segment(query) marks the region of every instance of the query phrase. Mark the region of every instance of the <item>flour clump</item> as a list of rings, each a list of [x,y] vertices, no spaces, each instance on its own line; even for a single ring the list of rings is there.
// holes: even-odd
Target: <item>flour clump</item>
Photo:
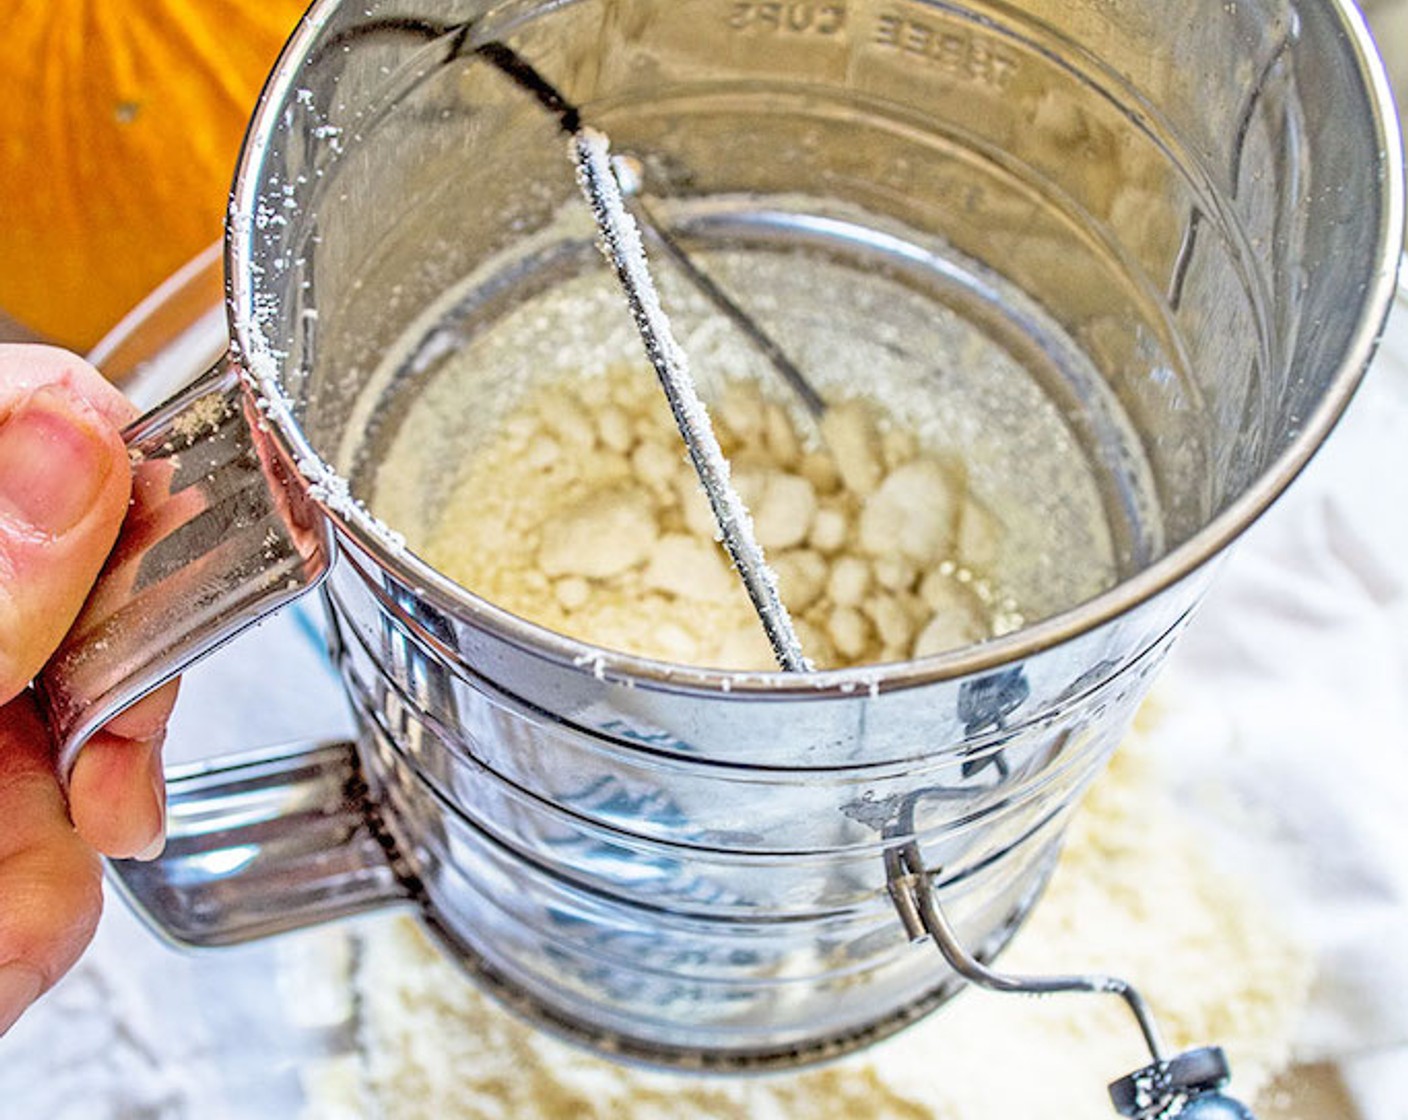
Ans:
[[[752,607],[717,538],[717,525],[653,378],[643,368],[625,363],[569,385],[550,381],[531,390],[475,450],[424,539],[410,541],[433,565],[482,597],[543,627],[618,651],[715,668],[762,672],[776,667]],[[937,653],[1015,629],[1023,620],[1018,606],[983,578],[964,553],[963,541],[988,556],[1003,530],[967,491],[961,465],[927,447],[864,400],[843,400],[828,410],[818,430],[747,381],[730,382],[715,409],[714,425],[731,466],[731,481],[750,512],[806,652],[820,668],[838,668]],[[969,519],[982,522],[981,533],[961,530]]]

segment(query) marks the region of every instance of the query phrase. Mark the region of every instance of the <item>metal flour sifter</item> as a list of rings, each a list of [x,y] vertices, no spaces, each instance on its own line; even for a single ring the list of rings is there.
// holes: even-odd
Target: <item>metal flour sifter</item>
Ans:
[[[172,845],[156,865],[124,865],[123,881],[160,928],[184,943],[222,944],[394,901],[412,901],[454,954],[536,1020],[627,1058],[720,1070],[775,1067],[824,1058],[883,1036],[943,1001],[962,977],[994,987],[1113,991],[1134,1007],[1156,1062],[1113,1090],[1126,1116],[1246,1114],[1217,1092],[1226,1071],[1212,1051],[1167,1060],[1133,990],[1099,977],[1028,983],[986,969],[1038,896],[1074,801],[1116,742],[1226,545],[1291,480],[1347,402],[1387,308],[1403,218],[1401,169],[1384,85],[1356,14],[1340,4],[1211,4],[1201,20],[1136,5],[1111,18],[1099,5],[579,3],[440,4],[429,20],[380,5],[315,4],[270,81],[241,164],[227,246],[233,352],[206,380],[132,430],[140,499],[102,583],[43,683],[66,762],[104,719],[218,641],[324,577],[338,659],[363,730],[358,743],[249,759],[173,784]],[[1041,471],[1023,409],[992,409],[992,472],[1083,477],[1114,577],[1110,587],[989,644],[867,673],[731,674],[656,663],[588,647],[524,623],[455,586],[408,552],[352,498],[434,365],[432,346],[404,364],[373,360],[433,322],[469,339],[535,295],[600,268],[591,240],[553,224],[575,190],[553,117],[522,86],[546,72],[562,112],[578,111],[641,161],[659,226],[695,260],[801,258],[865,284],[878,275],[935,309],[896,339],[841,300],[820,308],[801,268],[796,290],[729,289],[810,377],[825,380],[827,331],[875,339],[875,359],[850,376],[910,376],[917,391],[1002,400],[1003,384],[938,383],[930,361],[949,318],[973,325],[1018,362],[1071,455]],[[933,938],[943,954],[911,952],[909,938]]]

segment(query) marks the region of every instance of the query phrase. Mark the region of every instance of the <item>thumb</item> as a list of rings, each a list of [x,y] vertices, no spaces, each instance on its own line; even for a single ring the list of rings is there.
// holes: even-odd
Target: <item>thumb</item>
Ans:
[[[40,670],[71,625],[116,538],[130,496],[131,476],[125,448],[114,424],[68,384],[50,382],[0,404],[0,704],[16,696]]]

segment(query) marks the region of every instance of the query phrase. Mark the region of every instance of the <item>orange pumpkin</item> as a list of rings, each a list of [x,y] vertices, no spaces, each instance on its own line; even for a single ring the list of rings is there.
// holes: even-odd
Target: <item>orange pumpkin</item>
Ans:
[[[4,0],[0,22],[0,308],[32,330],[72,347],[86,349],[163,278],[220,236],[228,191],[243,131],[268,70],[307,4],[305,0]]]

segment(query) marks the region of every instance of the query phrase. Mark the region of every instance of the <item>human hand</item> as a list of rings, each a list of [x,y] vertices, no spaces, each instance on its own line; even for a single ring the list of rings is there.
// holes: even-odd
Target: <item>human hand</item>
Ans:
[[[155,858],[164,843],[164,787],[160,754],[165,724],[176,695],[174,681],[116,718],[87,744],[74,769],[66,805],[54,768],[50,738],[29,685],[74,621],[117,536],[131,494],[131,470],[118,428],[133,417],[133,406],[86,361],[51,347],[0,344],[0,1035],[75,962],[90,941],[101,910],[101,867],[97,856]]]

